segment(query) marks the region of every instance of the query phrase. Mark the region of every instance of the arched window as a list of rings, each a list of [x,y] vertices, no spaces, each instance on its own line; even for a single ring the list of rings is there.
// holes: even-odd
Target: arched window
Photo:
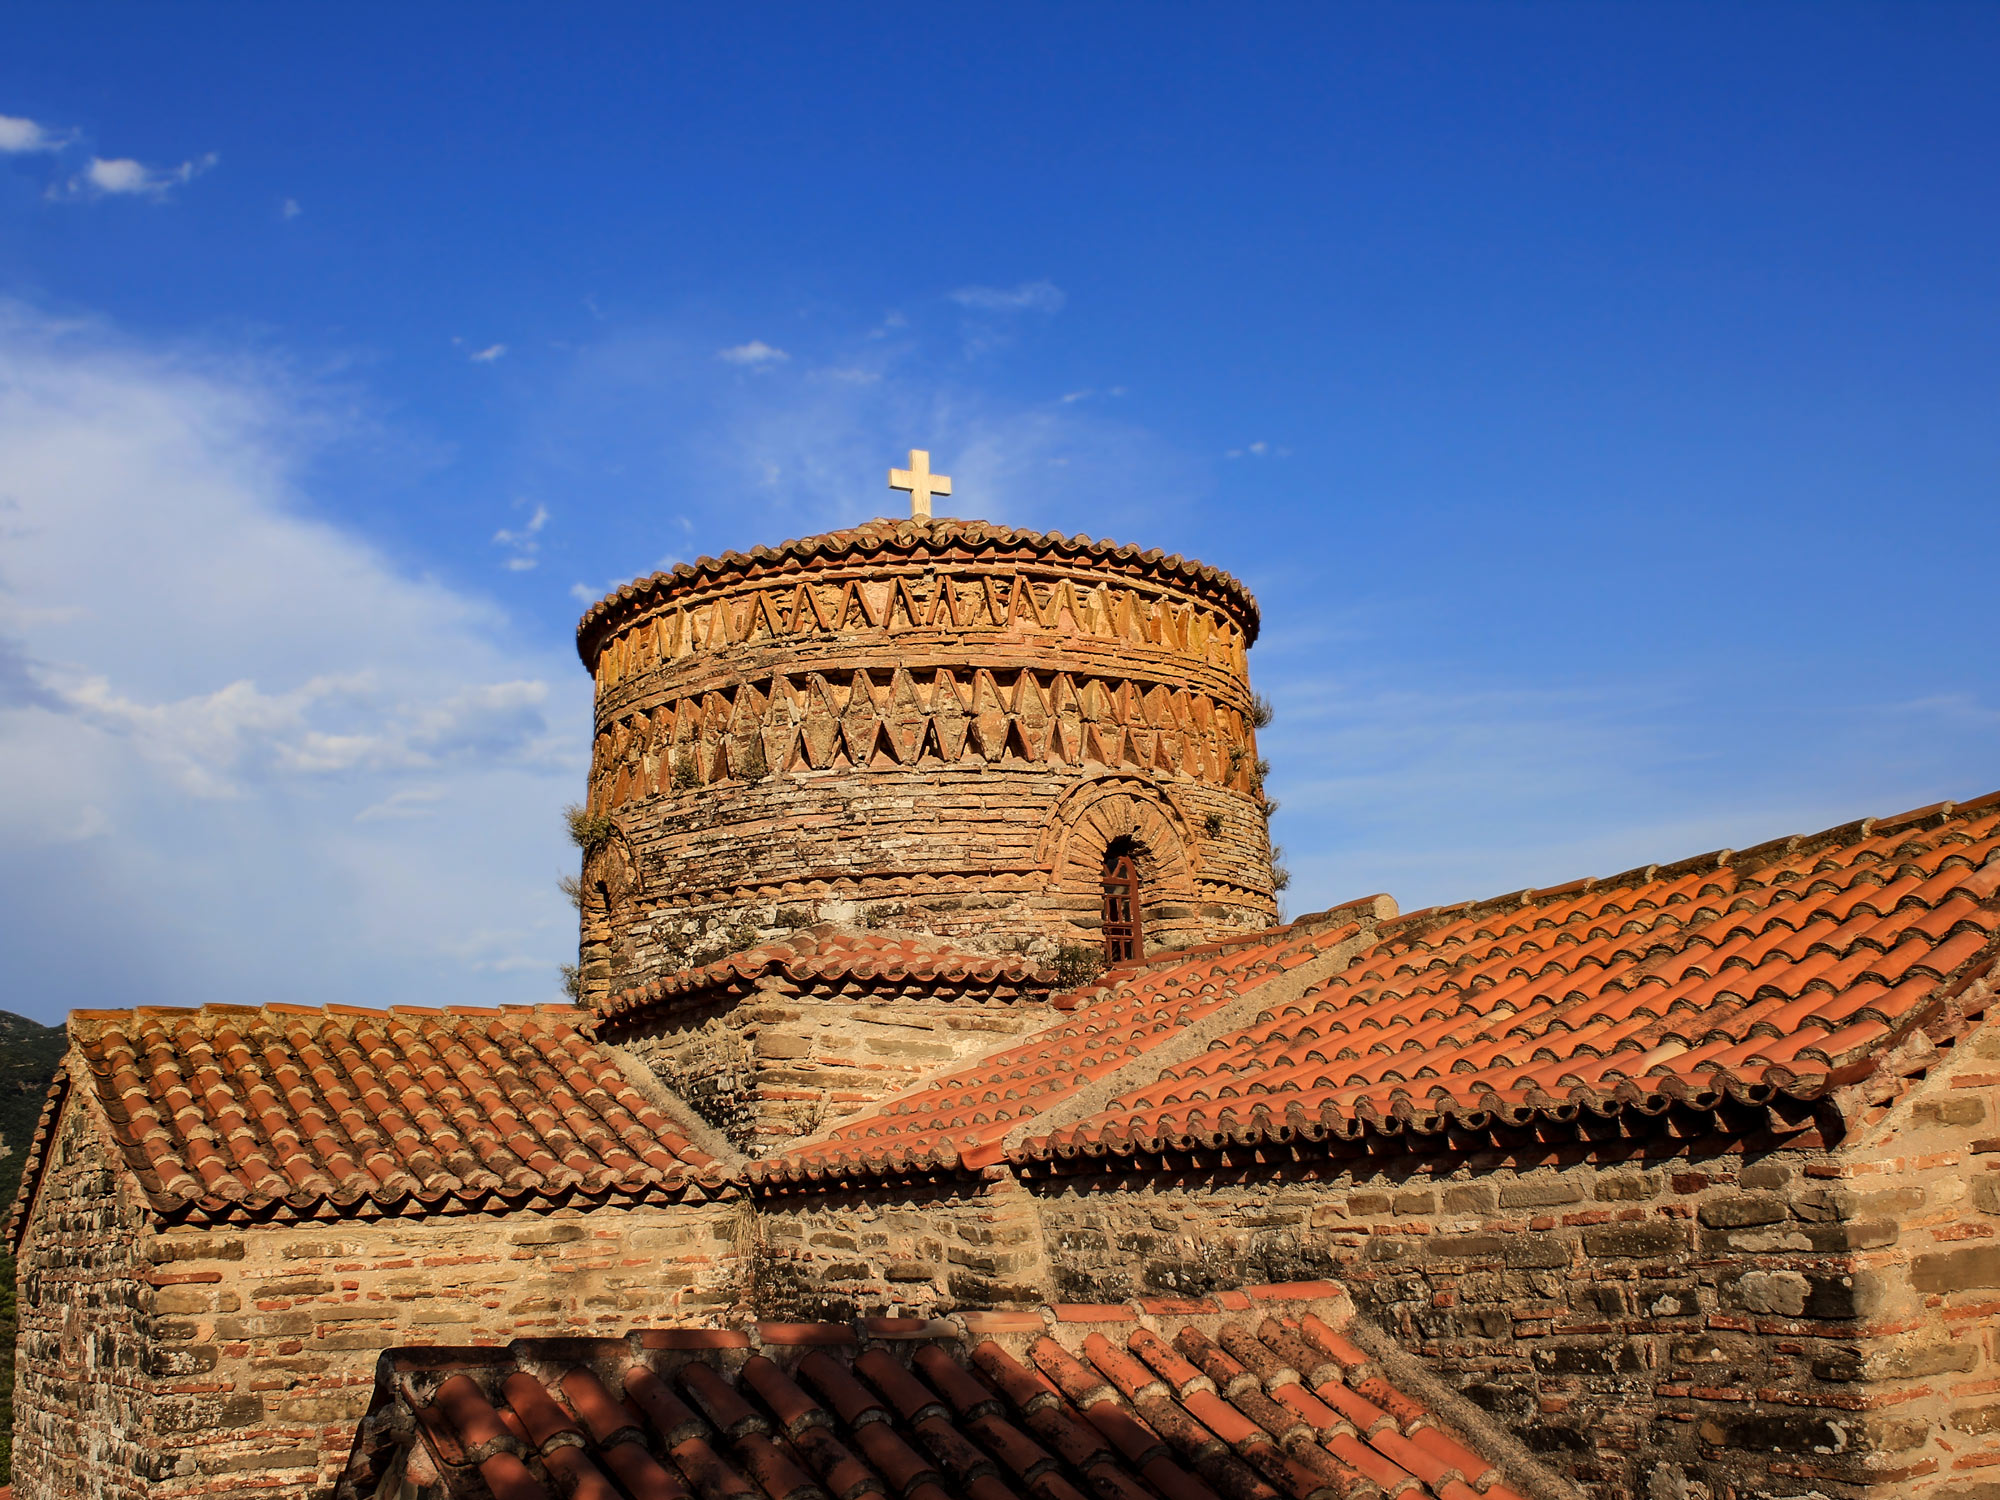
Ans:
[[[1102,873],[1102,931],[1107,962],[1114,964],[1144,956],[1139,873],[1134,842],[1127,836],[1113,841],[1105,851]]]

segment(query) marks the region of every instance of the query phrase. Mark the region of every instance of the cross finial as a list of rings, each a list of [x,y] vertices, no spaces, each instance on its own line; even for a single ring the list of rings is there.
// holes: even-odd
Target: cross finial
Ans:
[[[931,516],[931,498],[934,494],[948,496],[952,493],[950,476],[931,474],[929,467],[929,452],[922,450],[910,450],[909,469],[890,469],[889,474],[890,488],[909,491],[911,495],[911,513],[913,518],[927,518]]]

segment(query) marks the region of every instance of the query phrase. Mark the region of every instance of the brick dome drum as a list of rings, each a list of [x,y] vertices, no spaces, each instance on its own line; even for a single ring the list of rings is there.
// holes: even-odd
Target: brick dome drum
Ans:
[[[1272,923],[1277,911],[1245,653],[1258,632],[1257,606],[1239,582],[1215,568],[1153,551],[961,520],[891,520],[675,568],[629,585],[592,607],[579,626],[579,652],[596,681],[595,734],[588,802],[594,832],[584,880],[582,993],[593,1002],[777,932],[822,923],[925,932],[969,951],[1053,958],[1065,944],[1099,946],[1106,851],[1133,853],[1145,947],[1183,947]]]

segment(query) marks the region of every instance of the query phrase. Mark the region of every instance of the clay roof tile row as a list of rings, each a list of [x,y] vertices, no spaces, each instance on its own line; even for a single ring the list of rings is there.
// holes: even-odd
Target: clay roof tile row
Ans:
[[[321,1208],[451,1210],[569,1196],[634,1198],[720,1186],[721,1168],[627,1080],[615,1057],[583,1035],[588,1014],[567,1006],[443,1010],[270,1005],[76,1012],[71,1021],[72,1057],[67,1076],[89,1088],[127,1165],[157,1211],[210,1220],[256,1210],[306,1216]]]
[[[979,1165],[1002,1157],[1020,1166],[1283,1140],[1351,1139],[1373,1130],[1477,1128],[1550,1119],[1815,1097],[1865,1071],[1910,1031],[1954,1005],[1969,1014],[1985,1007],[1985,986],[1972,986],[2000,951],[2000,794],[1774,842],[1739,856],[1723,851],[1673,865],[1364,924],[1374,940],[1342,971],[1214,1039],[1201,1055],[1149,1070],[1145,1054],[1306,957],[1299,928],[1278,929],[1224,954],[1167,959],[1079,996],[1074,1018],[749,1170],[753,1181],[775,1185]],[[1036,1132],[1030,1122],[1112,1074],[1131,1083],[1094,1113]],[[1332,929],[1321,920],[1307,942],[1351,939],[1363,926]]]
[[[792,1500],[818,1495],[937,1500],[1313,1500],[1405,1496],[1415,1500],[1520,1500],[1520,1493],[1474,1439],[1393,1380],[1349,1335],[1350,1304],[1337,1286],[1312,1283],[1107,1306],[1055,1306],[1035,1312],[966,1313],[949,1320],[863,1318],[853,1325],[759,1324],[747,1330],[663,1329],[611,1339],[527,1339],[505,1348],[392,1350],[379,1363],[376,1392],[335,1495],[354,1500],[412,1485],[439,1496],[526,1500],[582,1495],[608,1500]]]
[[[800,985],[841,985],[862,994],[918,990],[928,999],[1042,999],[1056,986],[1056,973],[1023,956],[972,954],[931,938],[877,933],[848,933],[823,925],[619,992],[601,1004],[598,1015],[603,1023],[621,1025],[665,1009],[747,991],[758,980],[775,974]]]

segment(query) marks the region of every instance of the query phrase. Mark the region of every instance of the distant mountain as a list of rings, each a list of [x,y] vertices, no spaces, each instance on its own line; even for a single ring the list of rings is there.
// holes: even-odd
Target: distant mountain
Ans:
[[[0,1143],[6,1150],[0,1157],[0,1221],[12,1201],[25,1165],[26,1153],[56,1068],[66,1048],[66,1030],[60,1026],[46,1026],[15,1014],[0,1011]]]

